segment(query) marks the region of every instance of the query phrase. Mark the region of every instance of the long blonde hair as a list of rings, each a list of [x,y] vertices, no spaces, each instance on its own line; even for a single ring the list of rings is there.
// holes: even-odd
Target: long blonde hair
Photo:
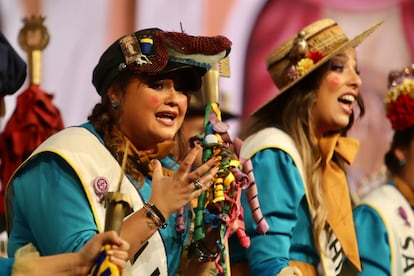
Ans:
[[[241,131],[240,138],[244,139],[260,130],[273,125],[286,132],[294,141],[303,162],[305,174],[304,179],[307,192],[307,196],[311,206],[313,218],[313,236],[316,247],[320,250],[319,241],[320,234],[327,229],[327,215],[328,211],[324,199],[322,184],[323,170],[322,157],[317,142],[312,137],[312,111],[315,105],[317,98],[317,93],[322,79],[331,67],[330,61],[322,66],[307,76],[298,83],[280,95],[249,118],[245,126]],[[353,114],[347,127],[339,132],[345,136],[355,120]],[[360,116],[364,115],[364,106],[361,96],[357,100],[360,110]],[[344,164],[335,155],[334,160],[344,170]]]

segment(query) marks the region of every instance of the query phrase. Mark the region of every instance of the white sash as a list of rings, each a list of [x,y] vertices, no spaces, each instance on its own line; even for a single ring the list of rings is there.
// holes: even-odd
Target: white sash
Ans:
[[[392,275],[414,275],[414,215],[411,206],[400,192],[394,186],[385,184],[369,193],[366,197],[363,198],[361,203],[369,206],[376,210],[381,217],[387,230],[389,243],[391,254],[391,267]],[[408,225],[400,213],[400,207],[404,210],[410,225]]]

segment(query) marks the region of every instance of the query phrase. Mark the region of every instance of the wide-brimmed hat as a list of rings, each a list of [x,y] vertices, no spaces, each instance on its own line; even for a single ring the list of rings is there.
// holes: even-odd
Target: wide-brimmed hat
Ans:
[[[414,65],[412,65],[399,70],[394,70],[389,73],[388,80],[388,90],[384,98],[386,115],[390,122],[393,129],[397,131],[402,131],[414,125]]]
[[[317,21],[305,27],[294,36],[273,50],[269,55],[266,60],[267,69],[273,81],[279,90],[278,94],[256,110],[255,113],[279,95],[287,90],[299,82],[306,76],[338,54],[351,47],[357,46],[376,29],[382,24],[382,21],[370,27],[352,39],[349,39],[338,24],[333,19],[325,18]]]
[[[92,82],[98,93],[102,96],[107,90],[111,84],[120,73],[125,70],[129,70],[134,73],[141,74],[152,75],[166,74],[175,71],[185,69],[197,73],[197,75],[190,77],[194,82],[191,87],[191,91],[199,90],[201,86],[201,76],[206,73],[209,69],[221,59],[225,57],[230,53],[231,41],[227,38],[223,36],[192,36],[182,32],[167,32],[157,28],[150,28],[141,30],[129,35],[124,36],[114,42],[102,55],[93,72]]]

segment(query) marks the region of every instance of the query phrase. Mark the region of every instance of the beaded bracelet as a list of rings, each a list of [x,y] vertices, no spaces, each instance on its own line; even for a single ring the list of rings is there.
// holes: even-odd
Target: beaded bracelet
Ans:
[[[217,258],[219,253],[217,252],[209,252],[207,253],[201,250],[199,242],[194,242],[192,245],[192,249],[191,251],[198,257],[198,261],[201,262],[209,262],[213,261]]]
[[[145,202],[143,207],[146,211],[146,216],[154,221],[157,226],[161,228],[165,228],[168,226],[164,217],[157,207],[153,204],[149,202]]]

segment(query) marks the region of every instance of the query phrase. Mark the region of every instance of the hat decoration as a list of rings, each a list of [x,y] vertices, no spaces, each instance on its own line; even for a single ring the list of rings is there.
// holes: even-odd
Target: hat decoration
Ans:
[[[227,50],[230,46],[230,42],[227,38],[220,36],[212,38],[190,36],[184,33],[174,32],[168,32],[159,31],[151,33],[145,33],[141,34],[137,33],[126,36],[118,40],[125,58],[125,62],[120,63],[120,70],[124,69],[126,64],[133,72],[140,73],[145,72],[151,74],[156,74],[162,72],[166,67],[169,62],[175,62],[184,65],[189,65],[202,68],[206,72],[219,60],[227,55]]]
[[[385,106],[386,116],[390,121],[393,129],[397,131],[402,131],[414,125],[414,65],[409,66],[399,71],[391,71],[389,74],[389,79],[388,90],[385,96]]]
[[[382,21],[367,29],[352,39],[349,39],[338,24],[333,19],[325,18],[314,22],[300,30],[298,33],[276,48],[270,53],[266,60],[267,69],[273,81],[279,90],[279,94],[275,96],[256,110],[255,113],[272,101],[279,95],[287,90],[296,84],[309,74],[327,62],[334,56],[344,51],[349,48],[357,46],[367,37],[382,24]]]
[[[111,83],[121,72],[127,69],[138,74],[143,74],[154,75],[167,73],[185,68],[192,69],[201,76],[205,74],[210,68],[220,60],[228,55],[231,49],[231,41],[227,38],[223,36],[192,36],[182,32],[168,32],[155,28],[148,28],[122,37],[113,43],[102,55],[93,73],[93,77],[92,81],[100,95],[104,94]]]
[[[205,72],[221,59],[227,56],[229,48],[231,44],[227,38],[220,36],[207,38],[203,37],[190,36],[184,33],[178,32],[172,32],[156,31],[151,33],[135,33],[121,38],[119,42],[124,56],[126,65],[133,71],[137,73],[145,72],[151,74],[156,74],[162,72],[166,67],[169,62],[174,62],[186,65],[204,68]],[[124,68],[123,63],[120,63],[121,69]]]
[[[317,63],[323,58],[323,54],[316,50],[309,50],[309,47],[305,37],[306,34],[305,31],[300,31],[294,41],[292,49],[289,53],[289,58],[292,64],[288,69],[287,73],[288,77],[291,81],[295,80],[303,76]]]

